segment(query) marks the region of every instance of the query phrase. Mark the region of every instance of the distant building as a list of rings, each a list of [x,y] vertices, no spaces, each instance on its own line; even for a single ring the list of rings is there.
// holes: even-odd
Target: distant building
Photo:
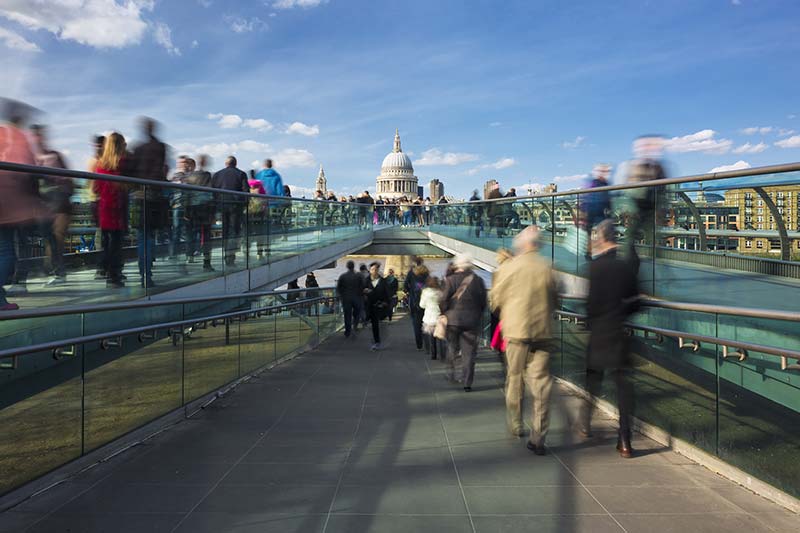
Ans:
[[[405,196],[413,200],[418,196],[418,179],[414,174],[413,166],[409,157],[402,151],[399,131],[396,130],[393,151],[384,158],[381,167],[381,172],[376,181],[376,194],[384,198],[395,199]]]
[[[550,183],[543,188],[542,193],[545,194],[553,194],[557,192],[557,185],[554,183]]]
[[[445,192],[444,185],[441,181],[437,179],[432,179],[429,184],[430,198],[433,203],[437,203],[441,197],[445,197]]]
[[[495,188],[500,186],[496,179],[490,179],[484,184],[483,193],[483,197],[484,199],[488,198],[489,193]]]
[[[422,186],[418,186],[417,189],[417,194],[420,198],[424,198],[424,187]]]
[[[315,186],[315,190],[322,191],[323,195],[327,195],[327,181],[324,170],[321,164],[318,176],[316,180]]]
[[[766,254],[771,253],[780,254],[780,241],[777,235],[777,225],[772,213],[764,199],[753,189],[727,190],[724,194],[724,206],[735,207],[738,215],[737,226],[739,230],[760,230],[774,234],[763,237],[739,237],[737,250],[741,253]],[[762,188],[764,192],[774,204],[779,216],[783,222],[787,232],[797,232],[800,228],[800,185],[781,185]],[[800,239],[792,239],[791,244],[791,253],[796,254],[800,252]]]

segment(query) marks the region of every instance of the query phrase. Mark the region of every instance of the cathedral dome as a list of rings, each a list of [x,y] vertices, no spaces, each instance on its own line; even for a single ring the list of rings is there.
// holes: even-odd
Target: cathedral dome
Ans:
[[[404,152],[392,152],[385,157],[381,166],[382,171],[385,170],[406,170],[413,173],[413,167],[410,159]]]
[[[418,179],[414,174],[413,166],[409,157],[402,152],[399,131],[396,131],[393,151],[384,158],[381,167],[381,172],[376,181],[376,192],[380,197],[389,198],[399,198],[404,196],[416,199],[418,191]]]

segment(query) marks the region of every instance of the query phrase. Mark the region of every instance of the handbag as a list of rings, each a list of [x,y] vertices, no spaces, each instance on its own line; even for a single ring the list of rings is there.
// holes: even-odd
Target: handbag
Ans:
[[[447,317],[445,314],[441,314],[438,318],[434,330],[434,337],[441,340],[446,340],[446,330],[448,323]],[[453,297],[454,301],[458,301],[463,295],[469,285],[474,277],[474,274],[470,274],[463,280]]]
[[[503,337],[502,332],[502,322],[499,322],[493,334],[491,341],[490,346],[497,351],[502,353],[506,351],[507,345],[507,340]]]

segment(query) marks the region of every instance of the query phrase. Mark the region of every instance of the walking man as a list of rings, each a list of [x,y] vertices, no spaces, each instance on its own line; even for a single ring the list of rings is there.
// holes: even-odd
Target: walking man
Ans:
[[[614,222],[606,218],[596,227],[596,239],[593,246],[594,260],[590,263],[589,278],[590,284],[587,305],[587,322],[590,332],[587,360],[586,389],[592,396],[598,396],[601,392],[603,378],[606,371],[611,374],[616,384],[619,415],[619,431],[617,449],[622,457],[629,459],[632,455],[630,417],[633,410],[633,391],[628,375],[630,371],[629,338],[624,332],[624,321],[639,308],[637,272],[630,259],[624,260],[618,257]],[[584,403],[580,431],[585,438],[591,436],[591,404]]]
[[[225,251],[225,266],[233,266],[235,262],[236,251],[239,246],[239,240],[241,229],[244,197],[232,195],[220,195],[222,203],[223,243]],[[246,173],[237,168],[237,159],[233,156],[227,156],[225,163],[225,168],[215,173],[212,178],[212,187],[223,190],[245,192],[249,192],[248,178]]]
[[[550,396],[552,381],[549,369],[552,315],[557,301],[557,290],[554,276],[549,263],[538,255],[539,233],[537,226],[529,226],[514,238],[515,256],[501,265],[497,272],[492,290],[492,310],[499,309],[503,335],[508,341],[506,352],[507,364],[506,393],[507,422],[510,432],[516,436],[523,436],[522,403],[524,393],[523,378],[533,396],[532,430],[527,447],[538,455],[545,455],[544,443],[548,429]]]
[[[344,335],[348,338],[351,334],[353,328],[357,329],[362,307],[361,303],[363,299],[363,289],[364,285],[362,276],[355,272],[355,266],[353,261],[349,260],[346,265],[347,270],[339,278],[337,282],[337,292],[341,301],[344,314],[345,330]]]
[[[471,258],[465,254],[458,254],[453,261],[454,273],[445,280],[439,309],[447,318],[446,338],[448,343],[447,376],[448,381],[462,383],[465,391],[470,393],[473,381],[479,331],[483,313],[487,305],[487,292],[483,280],[473,272]],[[460,366],[458,378],[455,369]]]

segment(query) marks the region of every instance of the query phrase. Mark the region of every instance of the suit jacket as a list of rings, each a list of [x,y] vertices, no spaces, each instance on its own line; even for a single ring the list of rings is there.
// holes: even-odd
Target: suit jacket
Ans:
[[[363,277],[354,271],[348,270],[340,276],[337,282],[337,291],[343,303],[359,303],[363,297]]]
[[[590,285],[587,303],[587,322],[590,329],[589,348],[587,366],[598,369],[623,367],[629,365],[629,337],[624,333],[623,322],[639,308],[637,272],[631,263],[617,257],[616,250],[612,250],[596,258],[590,263],[589,276]]]
[[[492,291],[491,305],[493,310],[499,309],[503,335],[506,339],[527,342],[539,342],[548,341],[552,339],[551,324],[558,297],[557,284],[549,262],[544,259],[534,250],[514,257],[504,262],[497,270]]]
[[[457,272],[446,278],[442,292],[440,304],[440,311],[447,316],[447,325],[474,330],[479,328],[484,311],[487,305],[487,294],[484,282],[478,275],[470,271]],[[456,300],[455,295],[464,280],[471,275],[473,276],[460,298]]]
[[[383,320],[388,314],[390,299],[388,285],[384,278],[380,276],[376,285],[373,287],[371,278],[367,278],[365,286],[366,296],[366,304],[367,312],[370,317],[377,315],[378,319]]]

